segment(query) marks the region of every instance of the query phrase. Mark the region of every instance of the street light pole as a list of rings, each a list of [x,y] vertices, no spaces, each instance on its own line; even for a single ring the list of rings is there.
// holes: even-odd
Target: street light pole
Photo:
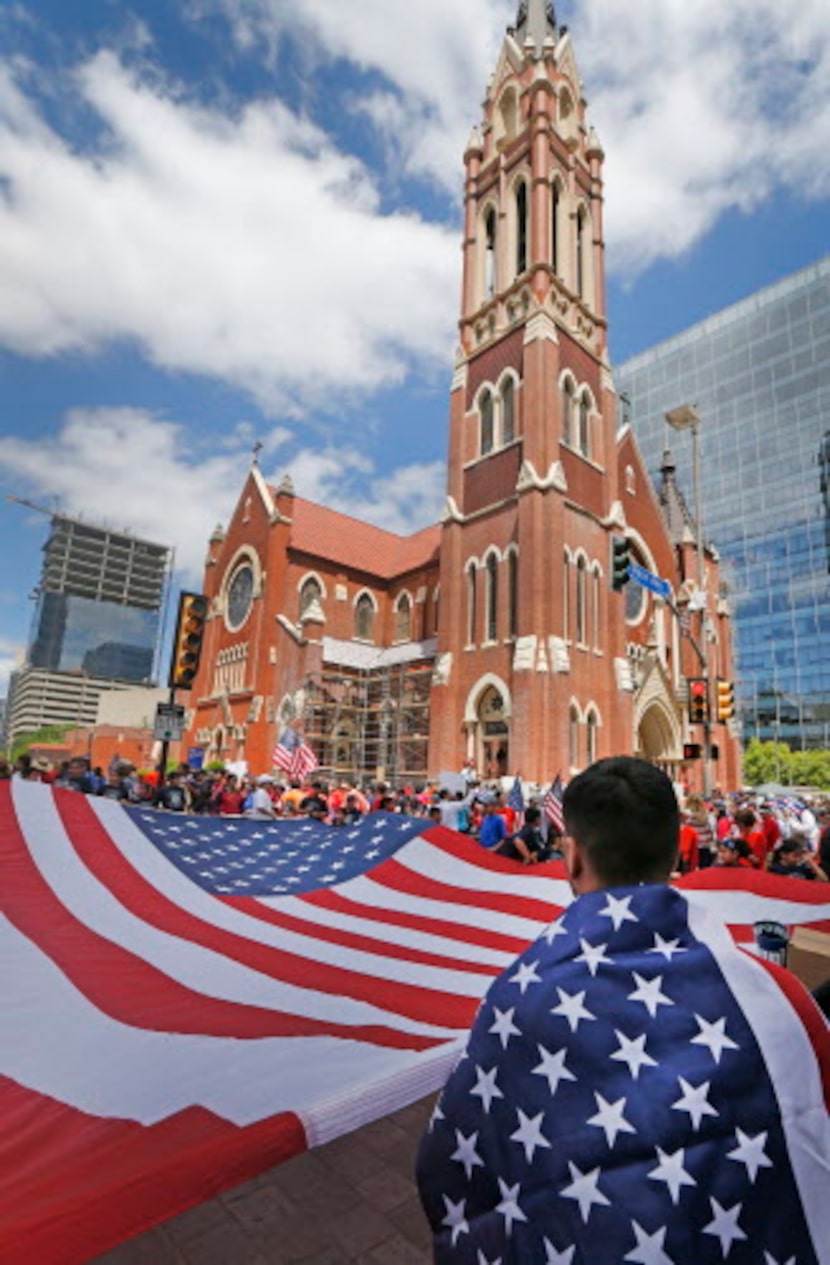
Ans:
[[[700,604],[699,656],[707,690],[705,719],[703,723],[703,782],[704,796],[708,798],[712,790],[711,767],[711,692],[709,680],[708,621],[708,596],[705,589],[704,539],[700,482],[700,451],[699,434],[700,418],[695,406],[684,405],[667,412],[665,418],[669,426],[676,431],[690,430],[692,437],[693,485],[695,508],[697,568],[697,585]]]

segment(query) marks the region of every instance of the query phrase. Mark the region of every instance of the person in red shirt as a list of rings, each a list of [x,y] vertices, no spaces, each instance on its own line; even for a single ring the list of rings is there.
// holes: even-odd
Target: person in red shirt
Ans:
[[[235,775],[230,775],[221,790],[217,793],[214,802],[219,815],[241,815],[245,793],[240,789],[238,780]]]
[[[516,827],[516,812],[510,805],[504,802],[502,792],[498,791],[495,794],[496,813],[504,819],[507,832],[508,835],[515,833]]]
[[[752,855],[746,842],[739,838],[724,840],[718,843],[716,866],[731,868],[757,869],[757,863]]]
[[[760,805],[761,823],[761,830],[764,836],[767,856],[774,851],[782,838],[779,824],[775,816],[772,805],[765,802]]]
[[[765,835],[759,824],[754,811],[746,807],[739,810],[735,815],[735,822],[737,829],[736,838],[743,841],[747,846],[756,866],[763,868],[766,862],[768,847]]]
[[[688,813],[684,813],[681,826],[679,840],[679,866],[682,873],[688,873],[699,868],[699,843],[697,829],[691,821]]]

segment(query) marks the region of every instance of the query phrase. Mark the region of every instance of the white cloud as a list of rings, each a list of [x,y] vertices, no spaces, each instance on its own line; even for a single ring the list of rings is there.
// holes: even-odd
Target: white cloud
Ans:
[[[161,85],[138,82],[111,54],[101,53],[78,72],[77,89],[105,129],[105,139],[94,154],[79,153],[49,127],[7,69],[0,68],[0,341],[20,353],[43,356],[74,349],[93,353],[114,338],[134,340],[155,365],[214,376],[249,390],[266,411],[331,406],[336,392],[364,393],[402,381],[410,365],[450,364],[458,269],[456,233],[408,214],[383,214],[373,177],[358,161],[337,151],[322,131],[275,100],[251,103],[234,118],[179,100]]]
[[[188,428],[135,409],[71,410],[58,434],[39,441],[0,437],[0,468],[42,501],[56,499],[65,513],[84,516],[117,530],[126,528],[139,536],[176,548],[176,566],[193,582],[200,581],[208,538],[217,521],[227,522],[241,492],[251,455],[247,435],[218,455],[194,460]],[[285,435],[275,431],[264,451],[263,472],[274,483],[287,471],[292,474],[298,494],[405,534],[436,521],[446,493],[443,464],[425,463],[394,469],[382,476],[373,461],[355,448],[301,449],[276,460],[274,454],[285,442]]]
[[[830,196],[830,173],[825,158],[830,139],[830,7],[822,0],[701,0],[691,6],[683,0],[638,0],[638,4],[621,6],[614,0],[591,0],[578,8],[573,36],[591,107],[607,153],[608,200],[606,222],[611,266],[635,276],[657,258],[676,256],[700,240],[728,209],[752,210],[778,187],[811,198]]]
[[[830,197],[830,6],[823,0],[644,0],[628,5],[615,0],[583,0],[578,4],[556,4],[558,18],[569,21],[593,120],[606,147],[607,210],[605,219],[610,268],[635,277],[658,258],[675,257],[699,241],[728,209],[751,210],[780,186],[808,198]],[[288,32],[313,41],[317,57],[344,58],[382,74],[390,88],[373,92],[358,105],[391,145],[392,162],[401,161],[407,171],[431,176],[458,197],[463,147],[494,64],[499,38],[518,10],[515,0],[456,0],[451,6],[437,0],[396,7],[393,22],[385,0],[358,0],[345,7],[337,0],[306,0],[301,7],[279,0],[203,0],[229,14],[237,37],[251,49],[259,38],[270,49]]]
[[[0,700],[7,696],[9,677],[12,671],[22,663],[25,646],[0,635]]]
[[[64,98],[75,121],[86,109],[101,130],[95,152],[87,152],[56,132],[27,93],[26,69],[0,62],[0,344],[29,356],[96,352],[113,340],[130,340],[154,365],[213,377],[249,391],[264,410],[285,420],[303,412],[342,413],[342,404],[404,381],[410,369],[449,367],[458,294],[458,227],[382,208],[402,169],[438,183],[460,206],[461,156],[506,25],[516,14],[516,0],[423,0],[391,10],[387,0],[302,0],[191,0],[191,9],[225,13],[248,52],[274,49],[290,28],[310,67],[309,109],[341,91],[340,108],[363,114],[387,144],[386,170],[374,171],[339,148],[311,118],[298,115],[275,95],[239,107],[198,105],[166,80],[145,37],[143,77],[105,50],[78,69],[72,98],[51,80],[52,119]],[[824,0],[650,0],[587,0],[556,7],[561,20],[574,16],[574,42],[592,112],[608,153],[606,227],[611,269],[633,278],[655,261],[688,251],[731,208],[751,210],[780,186],[809,198],[830,197],[830,8]],[[378,82],[360,99],[330,72],[340,58],[376,74]]]
[[[309,58],[344,59],[361,68],[379,72],[395,90],[394,94],[380,93],[373,100],[372,115],[407,171],[437,180],[457,198],[461,185],[461,150],[475,121],[488,74],[492,73],[505,25],[515,17],[518,5],[511,0],[428,0],[391,6],[388,0],[304,0],[300,6],[280,0],[203,0],[204,9],[225,11],[239,43],[248,48],[262,45],[269,55],[287,34],[293,34]]]

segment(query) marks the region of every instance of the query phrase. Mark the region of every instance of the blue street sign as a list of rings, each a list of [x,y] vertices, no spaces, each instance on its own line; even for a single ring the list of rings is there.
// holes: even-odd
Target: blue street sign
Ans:
[[[195,771],[203,769],[204,763],[204,757],[205,753],[203,748],[199,747],[188,748],[187,758],[187,762],[191,769]]]
[[[628,569],[629,578],[642,587],[650,590],[664,599],[668,599],[671,591],[670,584],[665,580],[649,571],[635,562],[630,562]]]

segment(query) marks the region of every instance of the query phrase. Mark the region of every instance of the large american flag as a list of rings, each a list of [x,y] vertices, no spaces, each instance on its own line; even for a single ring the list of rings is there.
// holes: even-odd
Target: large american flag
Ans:
[[[467,1030],[489,985],[571,900],[562,866],[519,867],[452,832],[395,814],[373,814],[356,827],[329,828],[310,821],[279,822],[191,817],[137,808],[33,783],[0,781],[0,955],[3,993],[0,1030],[0,1262],[74,1265],[312,1145],[325,1142],[439,1088],[463,1046]],[[720,890],[688,893],[695,904],[715,902],[741,936],[760,918],[830,928],[830,893],[825,885],[732,872]]]

